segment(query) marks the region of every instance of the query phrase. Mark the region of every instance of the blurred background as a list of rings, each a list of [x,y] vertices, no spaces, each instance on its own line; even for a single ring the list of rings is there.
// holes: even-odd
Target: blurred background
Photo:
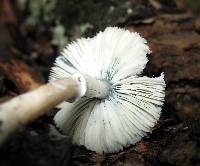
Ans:
[[[0,149],[0,166],[20,165],[35,166],[98,165],[124,165],[128,166],[135,165],[200,165],[200,89],[199,85],[200,77],[200,0],[86,0],[0,0],[0,103],[13,97],[38,87],[48,81],[48,75],[51,67],[55,59],[59,54],[60,50],[73,40],[82,37],[93,37],[98,31],[103,30],[108,26],[117,26],[125,28],[131,31],[138,31],[147,41],[152,51],[146,68],[144,74],[151,77],[160,75],[161,71],[165,73],[165,78],[167,85],[165,103],[160,121],[151,134],[138,143],[116,154],[99,155],[84,148],[71,145],[69,138],[63,135],[56,129],[52,120],[55,110],[22,129],[6,142]],[[133,63],[134,59],[129,62]]]

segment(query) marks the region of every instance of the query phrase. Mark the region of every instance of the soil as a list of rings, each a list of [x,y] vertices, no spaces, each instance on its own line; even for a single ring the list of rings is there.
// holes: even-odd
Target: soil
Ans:
[[[13,166],[17,165],[32,166],[44,166],[89,165],[123,165],[127,166],[136,165],[141,166],[145,165],[149,166],[158,165],[179,165],[181,166],[200,165],[200,88],[199,84],[200,78],[200,17],[187,10],[181,5],[175,1],[158,1],[154,0],[150,1],[131,1],[126,1],[128,5],[134,12],[128,15],[123,14],[126,8],[121,6],[122,2],[115,3],[116,13],[108,16],[115,19],[110,22],[104,18],[102,22],[93,24],[93,28],[86,31],[83,35],[94,35],[100,28],[112,25],[123,27],[131,31],[137,31],[147,40],[152,52],[149,57],[149,61],[143,75],[152,76],[157,76],[164,72],[167,86],[166,91],[166,95],[161,117],[158,123],[150,134],[135,145],[129,147],[118,153],[112,154],[100,155],[87,150],[83,147],[72,145],[70,139],[66,136],[62,135],[55,126],[52,119],[56,110],[52,110],[46,115],[21,129],[5,142],[0,148],[0,166]],[[0,50],[1,57],[0,64],[1,71],[0,74],[0,100],[1,102],[26,91],[33,89],[47,81],[49,70],[55,58],[58,50],[50,42],[49,32],[40,32],[41,36],[33,40],[28,33],[23,34],[20,26],[13,17],[16,16],[10,15],[11,19],[4,20],[0,27],[0,35],[5,34],[2,40],[6,41]],[[72,30],[75,26],[73,20],[69,26],[70,30],[66,33],[73,35]],[[81,23],[81,17],[87,20],[85,14],[73,16]],[[10,45],[19,50],[20,54],[9,50]],[[24,46],[17,42],[15,38],[19,39],[24,38]],[[84,5],[81,3],[76,6],[77,10],[84,10],[79,6]],[[109,5],[103,1],[97,5],[99,6]],[[28,84],[23,80],[28,78]],[[13,68],[13,63],[18,67]],[[9,30],[4,28],[9,26]],[[93,14],[91,21],[95,16]],[[9,24],[16,25],[12,27]],[[33,33],[36,30],[32,29]]]

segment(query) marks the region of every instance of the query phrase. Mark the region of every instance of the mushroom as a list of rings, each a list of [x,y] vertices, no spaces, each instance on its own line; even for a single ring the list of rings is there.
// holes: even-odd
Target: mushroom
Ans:
[[[0,105],[0,143],[4,142],[7,137],[22,126],[36,119],[58,104],[61,109],[54,117],[55,123],[63,132],[71,137],[73,142],[78,145],[82,145],[91,150],[101,153],[108,153],[117,152],[128,146],[141,140],[151,130],[158,120],[160,116],[165,94],[164,92],[165,88],[164,74],[162,73],[160,77],[150,78],[145,76],[141,77],[140,76],[148,60],[146,55],[150,53],[149,47],[146,44],[146,40],[141,37],[138,33],[132,32],[116,27],[107,27],[104,32],[100,32],[94,38],[80,39],[67,46],[56,60],[54,67],[52,67],[49,79],[51,82],[32,91],[18,96]]]
[[[65,134],[70,136],[74,144],[83,145],[87,148],[98,153],[110,153],[117,152],[130,145],[139,141],[150,132],[159,119],[165,95],[164,91],[165,87],[164,74],[159,77],[150,78],[145,76],[140,76],[148,60],[146,55],[151,53],[145,39],[141,37],[138,33],[115,27],[108,27],[103,32],[99,32],[95,37],[78,39],[77,41],[70,44],[63,50],[62,55],[57,58],[55,62],[55,66],[51,69],[50,81],[73,76],[78,73],[83,82],[86,87],[84,91],[84,95],[72,103],[64,102],[58,106],[61,110],[54,117],[55,123]]]

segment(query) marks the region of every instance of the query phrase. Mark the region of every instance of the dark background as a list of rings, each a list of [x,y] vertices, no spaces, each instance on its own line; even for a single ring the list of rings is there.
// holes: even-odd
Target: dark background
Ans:
[[[150,76],[157,76],[163,71],[165,74],[165,79],[167,84],[165,102],[161,117],[153,132],[136,144],[116,154],[99,155],[84,148],[72,145],[68,137],[61,135],[52,122],[53,114],[54,110],[31,124],[21,129],[0,148],[0,166],[13,166],[17,165],[30,166],[102,165],[123,165],[128,166],[135,165],[139,166],[148,165],[200,165],[200,90],[199,86],[200,74],[200,0],[98,0],[5,0],[0,0],[0,102],[5,101],[15,96],[35,88],[47,82],[49,71],[55,58],[59,55],[59,51],[68,43],[76,38],[95,35],[98,31],[103,29],[108,26],[115,26],[124,27],[129,30],[139,32],[147,41],[152,51],[146,68],[144,74]],[[129,62],[133,63],[134,59]]]

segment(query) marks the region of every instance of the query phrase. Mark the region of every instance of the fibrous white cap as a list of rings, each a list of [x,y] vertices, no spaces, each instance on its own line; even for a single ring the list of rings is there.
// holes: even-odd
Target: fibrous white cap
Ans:
[[[146,55],[150,53],[149,47],[146,44],[146,40],[137,33],[114,27],[109,27],[103,32],[99,32],[94,38],[79,39],[66,47],[63,51],[61,56],[56,59],[55,65],[52,69],[50,79],[54,80],[64,77],[70,77],[77,73],[81,73],[86,80],[87,87],[87,91],[84,97],[73,103],[64,102],[61,106],[61,110],[56,115],[54,120],[57,126],[66,134],[72,137],[73,143],[86,146],[89,149],[101,153],[107,153],[116,152],[126,147],[139,141],[145,136],[147,132],[150,132],[160,116],[165,94],[164,93],[165,88],[164,73],[160,77],[152,78],[139,76],[142,72],[148,60]]]

